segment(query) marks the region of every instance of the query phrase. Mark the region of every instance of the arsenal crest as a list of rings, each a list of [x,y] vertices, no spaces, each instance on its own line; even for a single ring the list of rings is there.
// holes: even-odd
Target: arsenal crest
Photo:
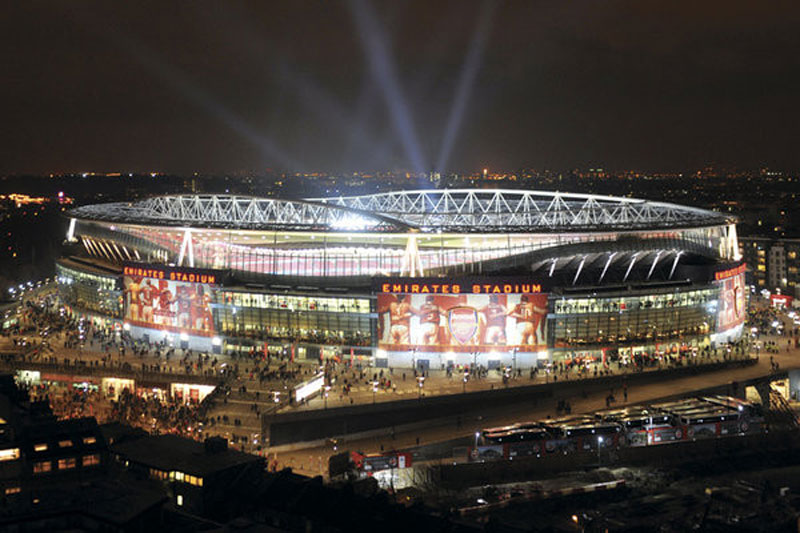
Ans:
[[[468,307],[452,307],[448,313],[448,324],[452,338],[456,339],[462,345],[470,342],[477,332],[479,323],[478,314],[475,309]]]

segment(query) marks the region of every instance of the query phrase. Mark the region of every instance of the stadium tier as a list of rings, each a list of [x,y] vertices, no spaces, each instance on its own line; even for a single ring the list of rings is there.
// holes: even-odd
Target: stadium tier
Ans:
[[[516,190],[423,190],[344,197],[296,200],[219,195],[162,196],[130,203],[90,205],[69,210],[68,252],[57,264],[60,295],[69,310],[143,340],[211,351],[269,351],[307,358],[334,357],[393,367],[441,367],[465,365],[532,367],[563,359],[622,359],[644,354],[688,352],[740,338],[747,299],[734,219],[719,213],[659,202],[603,196]]]

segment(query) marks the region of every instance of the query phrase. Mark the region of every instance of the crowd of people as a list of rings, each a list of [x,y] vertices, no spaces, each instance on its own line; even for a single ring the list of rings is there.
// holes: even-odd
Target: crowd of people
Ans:
[[[221,328],[221,333],[227,337],[247,341],[272,342],[276,343],[297,342],[325,345],[366,346],[371,345],[371,335],[355,332],[341,333],[329,331],[294,329],[283,329],[279,331],[275,331],[271,328],[265,326],[260,328],[254,327],[239,327],[235,328],[227,327]]]
[[[121,391],[117,398],[111,400],[110,407],[109,420],[119,422],[144,429],[151,433],[158,434],[169,433],[192,437],[198,435],[202,432],[203,423],[207,421],[204,415],[204,405],[195,403],[185,403],[172,398],[160,398],[154,395],[138,395],[133,393],[126,388]]]

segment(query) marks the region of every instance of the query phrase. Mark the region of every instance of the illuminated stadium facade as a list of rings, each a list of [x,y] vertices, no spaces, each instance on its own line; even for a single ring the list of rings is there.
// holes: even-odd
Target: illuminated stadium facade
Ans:
[[[165,196],[136,202],[89,205],[68,212],[70,251],[57,265],[60,295],[73,312],[130,332],[132,337],[211,351],[290,351],[298,358],[340,357],[367,360],[378,366],[510,365],[525,368],[567,358],[625,358],[641,353],[678,352],[739,339],[745,314],[744,268],[739,257],[735,220],[719,213],[664,203],[603,196],[515,190],[426,190],[319,199],[293,200],[215,195]]]

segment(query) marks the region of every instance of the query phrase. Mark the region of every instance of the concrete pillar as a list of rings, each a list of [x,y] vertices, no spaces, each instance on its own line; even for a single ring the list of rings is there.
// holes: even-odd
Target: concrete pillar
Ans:
[[[761,399],[762,406],[766,409],[768,409],[771,407],[770,394],[771,387],[769,382],[758,382],[755,386],[758,393]]]

